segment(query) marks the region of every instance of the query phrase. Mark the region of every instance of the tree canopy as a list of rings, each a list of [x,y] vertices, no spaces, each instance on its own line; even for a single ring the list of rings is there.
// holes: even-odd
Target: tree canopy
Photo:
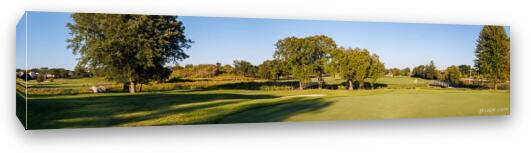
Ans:
[[[408,67],[405,68],[401,70],[401,75],[406,76],[410,76],[411,71],[412,70]]]
[[[322,77],[325,72],[325,64],[330,58],[329,54],[332,50],[336,49],[337,45],[333,39],[327,36],[321,35],[315,35],[302,38],[292,37],[288,37],[280,40],[275,44],[276,48],[274,55],[276,59],[283,61],[291,68],[291,72],[292,76],[300,81],[299,89],[303,89],[305,84],[309,82],[312,75],[317,76],[318,82],[318,87],[321,88],[323,83]]]
[[[238,74],[249,77],[253,77],[256,76],[257,72],[258,71],[256,66],[252,65],[250,62],[243,60],[234,60],[234,70],[236,74]]]
[[[277,59],[272,59],[274,60],[267,60],[258,66],[258,73],[260,77],[267,79],[278,80],[280,77],[281,76],[286,73],[283,65],[282,61],[281,61]]]
[[[470,77],[472,76],[473,72],[473,70],[471,66],[469,65],[459,65],[458,68],[460,72],[463,76]]]
[[[130,92],[136,92],[136,83],[159,79],[161,75],[169,75],[165,64],[170,63],[176,63],[188,57],[184,50],[190,47],[192,41],[184,36],[184,27],[182,22],[178,21],[176,16],[146,15],[107,14],[79,13],[75,13],[71,15],[73,22],[67,24],[71,37],[67,40],[68,44],[68,48],[72,49],[74,54],[79,55],[78,61],[78,65],[86,66],[92,69],[98,69],[105,78],[119,82],[130,83]]]
[[[432,80],[442,79],[441,76],[439,69],[438,71],[433,60],[432,60],[426,65],[420,65],[416,67],[414,67],[411,73],[411,76],[416,77]]]
[[[331,53],[331,59],[327,67],[329,72],[336,74],[342,78],[347,80],[348,84],[348,89],[353,91],[355,81],[356,83],[363,84],[365,79],[369,78],[371,85],[381,76],[385,73],[385,68],[384,64],[380,61],[378,56],[373,53],[372,57],[367,49],[354,48],[338,48]]]
[[[505,30],[503,26],[494,26],[488,25],[483,27],[482,31],[480,33],[478,38],[475,52],[476,56],[475,65],[481,75],[486,78],[494,84],[494,88],[497,89],[497,84],[501,82],[506,81],[510,79],[510,39],[507,35]]]
[[[439,78],[439,73],[435,65],[433,60],[431,60],[429,64],[424,68],[426,68],[425,72],[425,76],[424,78],[426,79],[435,80]]]
[[[446,69],[445,74],[443,78],[444,78],[443,80],[451,84],[452,84],[456,85],[461,84],[460,77],[461,79],[461,73],[458,66],[453,65],[447,68]]]
[[[369,67],[367,70],[367,72],[366,79],[367,77],[372,88],[376,87],[374,85],[378,79],[384,75],[385,75],[385,67],[384,63],[380,61],[379,56],[375,54],[372,54],[370,58],[370,62]],[[406,69],[409,70],[409,69],[410,68]]]

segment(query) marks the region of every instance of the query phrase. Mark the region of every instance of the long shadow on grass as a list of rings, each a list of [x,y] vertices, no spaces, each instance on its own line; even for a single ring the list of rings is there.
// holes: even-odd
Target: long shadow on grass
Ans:
[[[103,94],[90,97],[69,98],[47,99],[34,99],[28,100],[28,128],[33,129],[61,128],[82,127],[101,127],[114,126],[126,123],[153,119],[172,114],[181,113],[241,102],[244,100],[256,99],[277,98],[276,96],[268,95],[250,95],[238,94],[216,93],[179,93],[175,94],[147,94],[125,95],[118,95],[108,96]],[[135,116],[135,113],[142,113],[148,111],[156,111],[147,115],[143,115]],[[173,109],[170,107],[181,106],[187,104],[191,104],[184,107],[180,107]],[[129,115],[131,116],[119,117],[119,115]],[[211,101],[222,100],[222,101],[213,103]]]
[[[332,104],[332,101],[328,101],[324,99],[320,98],[290,98],[292,99],[287,99],[272,105],[268,105],[252,107],[246,110],[231,114],[221,119],[216,121],[216,123],[247,123],[270,122],[277,122],[284,121],[290,117],[300,114],[307,113],[314,113],[318,112],[322,109]]]
[[[16,116],[17,116],[19,120],[24,126],[25,127],[26,109],[25,105],[26,101],[25,94],[21,92],[18,90],[16,90]]]

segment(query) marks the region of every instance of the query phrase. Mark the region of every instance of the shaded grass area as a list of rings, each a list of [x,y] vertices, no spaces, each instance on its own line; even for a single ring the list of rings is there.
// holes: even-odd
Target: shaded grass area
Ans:
[[[223,91],[191,92],[173,91],[173,92],[127,95],[129,94],[100,94],[96,96],[91,95],[63,96],[48,98],[37,98],[29,100],[29,129],[60,128],[93,127],[124,126],[166,125],[171,124],[192,124],[213,123],[217,122],[227,115],[249,109],[282,103],[298,101],[306,98],[293,98],[288,101],[281,97],[269,94]]]
[[[16,93],[16,105],[15,103],[16,111],[16,115],[17,117],[24,127],[26,127],[26,103],[25,94],[22,93],[17,90]]]
[[[16,115],[17,117],[24,127],[27,127],[25,126],[26,124],[26,84],[25,80],[18,78],[16,80],[16,99],[15,103],[16,111]]]
[[[308,113],[318,111],[331,105],[333,102],[329,100],[325,100],[321,98],[311,99],[302,99],[298,98],[294,100],[298,102],[281,103],[273,105],[255,108],[244,111],[224,118],[217,123],[247,123],[270,122],[280,122],[285,120],[293,116],[300,114]]]
[[[482,115],[509,115],[509,91],[484,91],[457,89],[419,89],[415,90],[397,89],[379,89],[377,90],[360,90],[356,91],[336,90],[276,91],[246,90],[180,90],[163,92],[131,94],[123,93],[115,93],[76,95],[30,98],[28,113],[28,127],[32,129],[125,126],[168,125],[181,124],[237,123],[292,121],[339,120],[378,119],[424,117],[436,117]],[[482,112],[481,110],[496,110]]]

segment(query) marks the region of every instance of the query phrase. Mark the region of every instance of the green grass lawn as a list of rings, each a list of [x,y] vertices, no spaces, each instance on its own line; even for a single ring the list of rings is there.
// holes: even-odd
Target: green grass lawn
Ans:
[[[427,84],[432,82],[435,80],[427,80],[420,78],[415,78],[404,76],[385,76],[383,77],[378,79],[376,83],[379,84],[384,85],[385,88],[396,89],[406,89],[423,88],[427,87]],[[341,79],[332,77],[324,77],[324,81],[329,85],[341,85],[346,86],[346,80]],[[317,82],[317,78],[313,78],[312,80],[313,82]],[[417,83],[415,85],[415,79]],[[368,83],[368,80],[365,81]]]
[[[161,92],[147,92],[134,94],[120,93],[86,94],[53,96],[30,98],[28,102],[28,129],[56,128],[130,126],[189,124],[222,123],[274,122],[279,121],[309,121],[332,120],[355,120],[405,118],[492,115],[508,115],[510,111],[510,93],[506,91],[472,90],[455,89],[379,89],[375,90],[360,90],[354,91],[338,90],[273,91],[251,90],[177,90]]]
[[[40,83],[39,83],[35,80],[28,80],[28,84],[30,88],[34,87],[35,88],[73,88],[71,89],[78,88],[88,88],[95,85],[104,84],[116,84],[110,81],[107,81],[103,78],[99,77],[95,77],[93,78],[88,78],[68,79],[54,79],[51,83],[50,79],[44,82]]]
[[[393,85],[397,86],[402,85],[414,85],[415,80],[417,80],[417,83],[418,85],[427,86],[425,85],[429,83],[434,81],[432,80],[427,80],[420,78],[416,78],[404,76],[397,76],[393,77],[389,76],[386,76],[381,78],[376,82],[380,83],[390,85],[388,86],[393,86]]]

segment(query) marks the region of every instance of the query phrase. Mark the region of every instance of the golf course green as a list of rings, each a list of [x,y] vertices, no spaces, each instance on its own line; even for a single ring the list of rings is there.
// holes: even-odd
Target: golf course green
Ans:
[[[28,98],[28,129],[35,129],[95,127],[108,127],[164,125],[235,123],[303,121],[355,120],[409,118],[499,115],[508,115],[510,111],[510,92],[506,90],[477,90],[453,88],[447,89],[425,88],[402,89],[384,88],[372,90],[324,90],[313,89],[300,91],[296,90],[282,90],[274,91],[252,90],[210,89],[195,89],[134,93],[109,93],[37,96]],[[411,84],[413,78],[387,77],[380,80],[390,87]],[[426,83],[423,79],[420,86]],[[79,80],[74,82],[79,84]]]

